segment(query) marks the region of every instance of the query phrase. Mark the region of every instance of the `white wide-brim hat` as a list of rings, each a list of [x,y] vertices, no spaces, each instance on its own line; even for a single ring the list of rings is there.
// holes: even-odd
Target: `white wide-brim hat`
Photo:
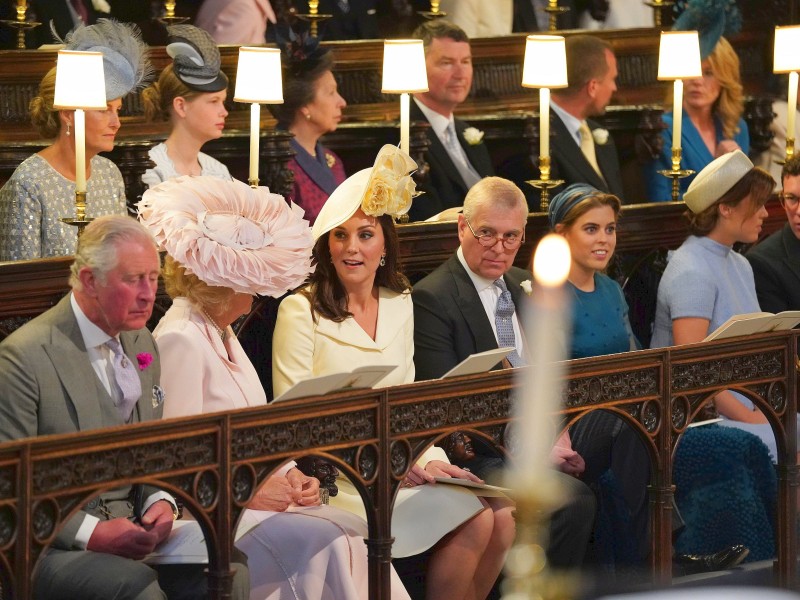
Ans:
[[[748,173],[755,167],[750,160],[742,151],[738,149],[715,159],[704,168],[700,172],[691,183],[684,195],[684,202],[693,213],[698,214],[709,207],[726,193]]]
[[[417,167],[416,162],[407,154],[395,146],[385,144],[379,152],[372,168],[364,169],[349,177],[335,189],[323,206],[316,219],[312,231],[314,241],[345,222],[361,208],[366,215],[377,217],[388,214],[395,218],[408,212],[416,190],[414,181],[410,175]]]
[[[287,203],[281,195],[270,193],[267,187],[253,188],[237,180],[229,181],[207,176],[182,176],[164,182],[146,191],[138,205],[140,221],[150,230],[160,247],[188,271],[210,286],[229,288],[240,293],[278,297],[302,284],[313,270],[311,263],[312,238],[308,221],[303,218],[304,211],[297,205]]]

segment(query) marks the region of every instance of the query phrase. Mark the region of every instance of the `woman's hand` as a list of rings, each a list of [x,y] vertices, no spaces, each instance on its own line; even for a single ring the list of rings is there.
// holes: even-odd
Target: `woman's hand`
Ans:
[[[434,476],[427,473],[425,469],[417,464],[414,464],[404,480],[402,486],[407,488],[434,482]]]
[[[287,476],[274,475],[270,476],[258,490],[254,497],[248,505],[248,508],[259,510],[269,510],[277,512],[283,512],[299,499],[299,493],[290,482]]]
[[[722,140],[717,144],[715,152],[715,159],[723,155],[734,151],[741,148],[734,140],[726,139]]]
[[[483,484],[483,480],[467,470],[446,462],[438,460],[431,460],[426,465],[424,471],[432,477],[451,477],[464,479]]]
[[[287,472],[286,477],[294,491],[294,502],[301,506],[315,506],[321,504],[320,489],[320,482],[315,477],[307,476],[297,468],[293,468]]]

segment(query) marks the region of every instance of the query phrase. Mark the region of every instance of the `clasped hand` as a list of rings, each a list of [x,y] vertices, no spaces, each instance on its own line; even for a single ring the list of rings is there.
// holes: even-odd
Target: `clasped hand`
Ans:
[[[277,512],[283,512],[293,505],[304,506],[313,506],[321,504],[321,500],[319,492],[319,482],[316,478],[305,475],[298,468],[291,468],[285,476],[275,475],[271,476],[259,489],[248,507],[257,510],[269,510]]]
[[[102,553],[112,554],[136,560],[140,560],[150,553],[170,535],[174,518],[172,506],[165,500],[160,500],[151,505],[141,519],[141,524],[134,523],[126,518],[115,518],[110,520],[98,522],[87,544],[87,550]]]

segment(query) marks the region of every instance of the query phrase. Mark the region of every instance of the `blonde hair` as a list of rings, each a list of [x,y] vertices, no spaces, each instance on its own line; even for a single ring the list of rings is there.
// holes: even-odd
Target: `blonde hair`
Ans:
[[[171,120],[173,102],[176,97],[183,97],[187,102],[199,96],[204,92],[193,90],[181,81],[174,72],[173,65],[169,64],[162,72],[158,80],[144,90],[140,94],[143,105],[146,121],[167,121]]]
[[[201,280],[195,275],[186,271],[185,267],[167,254],[165,261],[162,276],[166,290],[170,298],[185,297],[201,308],[210,308],[226,310],[235,293],[232,289],[218,286],[210,286]]]
[[[56,68],[52,67],[44,76],[39,84],[38,95],[31,100],[29,104],[29,113],[31,122],[41,137],[45,139],[53,139],[57,137],[61,126],[61,122],[59,116],[59,111],[54,108],[54,103],[56,72]]]
[[[720,84],[720,94],[713,107],[713,112],[720,119],[724,138],[731,139],[741,130],[738,125],[744,110],[744,96],[740,73],[740,62],[738,56],[733,48],[725,38],[721,37],[714,49],[707,58],[711,66],[714,76]],[[670,87],[665,104],[668,108],[672,106],[672,88]]]

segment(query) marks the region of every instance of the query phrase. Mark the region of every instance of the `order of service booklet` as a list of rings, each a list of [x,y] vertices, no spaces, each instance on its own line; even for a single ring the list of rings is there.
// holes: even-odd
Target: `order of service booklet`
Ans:
[[[350,372],[337,373],[310,378],[299,382],[283,393],[272,400],[273,403],[292,399],[322,395],[344,389],[361,389],[374,387],[390,373],[396,369],[398,365],[373,365],[359,367]]]
[[[703,340],[708,341],[775,331],[789,330],[797,326],[800,322],[800,311],[786,311],[776,314],[765,312],[760,312],[735,315],[730,318]]]

